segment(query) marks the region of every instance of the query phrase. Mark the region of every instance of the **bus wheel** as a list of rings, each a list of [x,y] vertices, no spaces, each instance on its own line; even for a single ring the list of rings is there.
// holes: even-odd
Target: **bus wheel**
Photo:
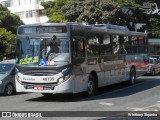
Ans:
[[[90,96],[94,95],[96,91],[96,84],[93,76],[91,75],[90,75],[88,80],[87,87],[87,95]]]
[[[136,72],[135,68],[131,68],[130,73],[130,78],[129,82],[131,85],[135,84],[136,76]]]
[[[7,95],[8,96],[13,94],[14,92],[14,88],[12,84],[7,84],[5,88],[4,95]]]
[[[51,93],[40,93],[45,97],[52,97],[53,94]]]

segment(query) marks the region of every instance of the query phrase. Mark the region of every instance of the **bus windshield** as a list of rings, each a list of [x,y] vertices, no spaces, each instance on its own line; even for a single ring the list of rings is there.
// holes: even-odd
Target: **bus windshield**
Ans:
[[[25,37],[27,38],[18,39],[17,42],[17,51],[16,60],[17,64],[25,66],[61,66],[66,65],[70,63],[69,43],[69,39],[67,38],[33,38]]]

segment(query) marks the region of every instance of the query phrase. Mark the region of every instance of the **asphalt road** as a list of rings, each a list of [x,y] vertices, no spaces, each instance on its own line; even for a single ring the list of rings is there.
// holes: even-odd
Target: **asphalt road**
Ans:
[[[56,119],[64,119],[59,116],[63,116],[68,118],[64,118],[66,119],[70,119],[66,116],[70,116],[75,118],[73,119],[97,119],[102,120],[107,118],[107,113],[111,116],[117,117],[111,119],[118,119],[117,115],[118,116],[121,116],[121,112],[118,111],[122,111],[124,112],[122,116],[130,114],[135,117],[139,120],[141,117],[139,112],[137,115],[136,111],[151,111],[149,114],[154,113],[155,115],[157,111],[160,111],[160,76],[145,76],[138,78],[136,84],[132,86],[122,83],[100,88],[97,94],[91,97],[87,97],[82,93],[74,95],[63,94],[59,95],[53,95],[52,97],[48,98],[44,97],[39,93],[28,93],[16,94],[12,96],[0,96],[0,110],[1,112],[6,111],[22,111],[20,112],[27,111],[33,111],[31,112],[40,111],[48,111],[43,114],[49,114],[47,115],[53,116],[57,115],[58,116],[53,118]],[[149,120],[152,118],[150,117],[142,117],[146,119]],[[103,117],[104,113],[102,112],[107,111],[109,112],[106,112],[106,116]],[[157,120],[158,116],[151,119]],[[47,119],[52,119],[51,117],[49,118],[44,118]],[[68,114],[67,111],[71,111]],[[125,119],[129,119],[128,117],[126,118],[125,116]],[[82,117],[78,118],[80,117],[78,116],[84,116]],[[56,112],[51,112],[51,111],[55,111]],[[62,111],[63,112],[58,112],[58,111]],[[73,115],[68,115],[71,114]],[[144,116],[144,112],[143,113]]]

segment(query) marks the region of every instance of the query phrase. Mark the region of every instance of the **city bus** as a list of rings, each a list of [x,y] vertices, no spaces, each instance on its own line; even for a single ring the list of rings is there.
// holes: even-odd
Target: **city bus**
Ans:
[[[15,77],[16,85],[16,92],[36,92],[41,93],[45,96],[49,96],[53,94],[62,93],[74,93],[72,94],[83,92],[87,93],[87,95],[94,95],[97,90],[100,87],[109,85],[125,81],[127,81],[132,84],[134,84],[137,77],[146,73],[148,69],[148,43],[147,34],[143,33],[130,31],[124,27],[115,25],[107,24],[101,26],[85,25],[77,23],[41,23],[37,24],[25,25],[20,26],[17,30],[16,39],[16,73]]]

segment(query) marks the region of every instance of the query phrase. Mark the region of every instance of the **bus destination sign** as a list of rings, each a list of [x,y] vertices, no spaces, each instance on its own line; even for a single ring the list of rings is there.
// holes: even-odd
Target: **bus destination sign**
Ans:
[[[66,26],[34,26],[30,27],[23,27],[19,28],[19,29],[18,33],[21,34],[34,34],[49,33],[66,33],[67,31],[67,30]]]

